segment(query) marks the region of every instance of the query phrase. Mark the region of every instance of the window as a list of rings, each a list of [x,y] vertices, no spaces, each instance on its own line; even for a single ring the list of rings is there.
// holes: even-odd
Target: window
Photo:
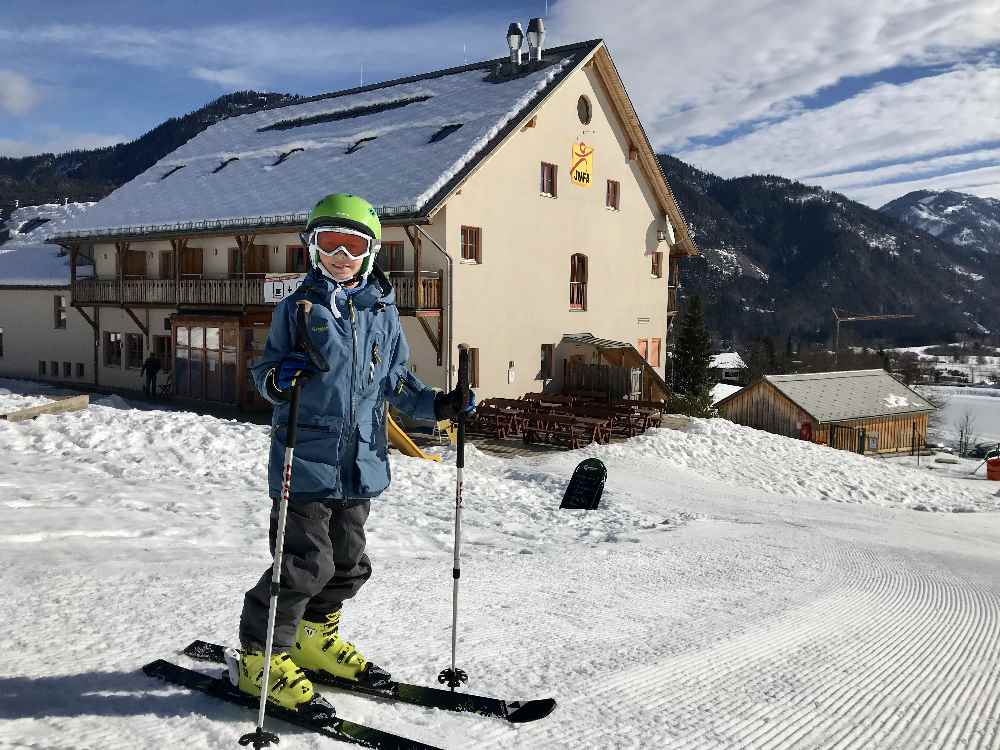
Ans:
[[[108,367],[121,367],[122,359],[122,337],[121,333],[105,331],[103,335],[104,360],[104,365]]]
[[[478,263],[482,263],[481,232],[481,228],[477,227],[461,226],[461,235],[462,260]]]
[[[657,278],[662,278],[662,269],[663,265],[662,263],[663,253],[658,251],[652,254],[651,259],[651,276]]]
[[[83,363],[76,363],[76,378],[85,378],[85,367]]]
[[[172,365],[172,347],[171,349],[172,340],[170,336],[156,335],[153,338],[153,350],[157,355],[161,363],[161,369],[165,372],[170,372]]]
[[[268,260],[267,256],[268,246],[262,245],[254,245],[246,251],[247,262],[246,275],[264,275],[268,269]],[[229,248],[229,275],[242,275],[242,255],[238,248]]]
[[[578,253],[571,256],[570,302],[569,307],[572,310],[586,310],[587,296],[587,256]]]
[[[51,361],[50,364],[51,367],[50,372],[51,377],[59,377],[59,365],[58,361]]]
[[[2,327],[0,327],[0,357],[3,357],[4,353],[3,344],[3,332],[4,332]]]
[[[200,278],[203,273],[203,252],[202,248],[186,247],[182,249],[180,257],[180,274],[182,278]]]
[[[309,271],[309,265],[306,248],[300,245],[286,246],[286,273],[303,273]]]
[[[125,252],[125,263],[124,274],[126,278],[142,278],[146,276],[146,253],[143,251],[132,251],[130,250]]]
[[[648,362],[654,367],[659,367],[661,363],[660,361],[661,357],[661,338],[651,338],[649,342],[649,353]]]
[[[640,355],[644,360],[648,361],[648,356],[649,350],[648,343],[648,339],[643,338],[637,340],[637,349]]]
[[[553,344],[541,344],[541,357],[539,379],[544,380],[552,378],[554,350]]]
[[[396,241],[382,243],[382,251],[385,255],[386,270],[390,272],[405,270],[403,243]]]
[[[143,339],[141,334],[133,333],[129,333],[125,334],[126,354],[125,368],[129,369],[138,369],[142,367],[143,359]]]
[[[67,316],[66,297],[62,295],[54,295],[54,329],[65,329],[67,326]]]
[[[606,207],[615,210],[619,210],[620,206],[620,182],[613,180],[607,180],[606,201]]]
[[[162,279],[169,279],[174,278],[174,251],[166,251],[159,254],[159,277]]]
[[[557,193],[557,167],[553,164],[541,162],[540,192],[544,195],[552,197],[556,197]]]
[[[62,374],[64,378],[68,378],[72,376],[72,363],[65,360],[62,364]]]
[[[470,348],[466,348],[469,354],[469,381],[470,388],[474,388],[479,387],[480,382],[479,375],[480,371],[479,366],[479,352],[478,348]]]
[[[43,360],[38,361],[38,374],[41,376],[45,376],[47,372],[47,363]]]
[[[581,95],[578,100],[577,107],[577,112],[580,122],[585,125],[590,123],[592,119],[592,107],[589,99],[585,96]]]

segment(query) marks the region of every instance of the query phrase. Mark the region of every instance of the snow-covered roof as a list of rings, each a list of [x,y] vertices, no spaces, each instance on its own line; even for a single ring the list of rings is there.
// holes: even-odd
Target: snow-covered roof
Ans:
[[[59,231],[59,238],[144,234],[156,232],[302,224],[318,197],[338,190],[360,194],[376,206],[383,217],[426,215],[466,173],[523,119],[554,87],[601,45],[600,39],[546,50],[541,65],[523,66],[517,75],[496,75],[498,59],[329,94],[217,122],[98,203],[93,209]]]
[[[712,404],[715,405],[739,391],[742,390],[742,386],[723,383],[718,383],[711,388],[710,395],[712,400]]]
[[[835,422],[845,420],[879,416],[931,411],[935,409],[933,405],[914,391],[894,379],[883,369],[845,371],[783,375],[769,375],[763,378],[819,422]]]
[[[744,369],[748,367],[737,352],[726,352],[713,355],[709,364],[709,368],[716,369]]]
[[[0,245],[0,286],[68,286],[70,282],[69,258],[60,246],[45,243],[44,238],[70,221],[85,214],[94,203],[68,203],[21,207],[13,211],[5,226],[11,233],[8,240]],[[81,276],[86,274],[85,267],[78,270]]]

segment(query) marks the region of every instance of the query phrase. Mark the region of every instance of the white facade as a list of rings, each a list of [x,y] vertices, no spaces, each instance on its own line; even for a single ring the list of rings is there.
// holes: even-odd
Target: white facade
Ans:
[[[94,352],[92,328],[77,311],[70,306],[70,291],[65,287],[12,288],[0,286],[0,377],[23,378],[62,383],[92,383],[94,374]]]

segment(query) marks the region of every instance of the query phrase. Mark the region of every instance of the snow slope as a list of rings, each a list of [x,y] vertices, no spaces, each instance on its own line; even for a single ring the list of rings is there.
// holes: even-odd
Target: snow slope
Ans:
[[[999,747],[1000,738],[1000,500],[997,483],[948,479],[708,419],[685,430],[656,430],[626,443],[511,461],[468,449],[458,664],[470,674],[469,689],[512,697],[556,696],[560,706],[550,719],[520,728],[478,718],[390,705],[328,691],[342,715],[446,748]],[[267,567],[266,428],[180,412],[130,410],[119,400],[78,412],[0,426],[1,574],[7,612],[0,642],[11,658],[0,676],[0,746],[48,748],[229,747],[252,726],[253,714],[147,679],[138,669],[152,658],[172,656],[194,637],[233,641],[243,593]],[[367,537],[376,575],[345,609],[344,632],[400,678],[430,683],[449,660],[454,468],[393,455],[393,487],[373,507]],[[588,513],[557,510],[572,466],[589,454],[605,459],[610,475],[600,511]],[[46,391],[6,380],[0,411],[38,402]],[[338,743],[276,724],[286,748],[333,748]],[[939,510],[974,509],[979,513],[914,513],[916,505]]]

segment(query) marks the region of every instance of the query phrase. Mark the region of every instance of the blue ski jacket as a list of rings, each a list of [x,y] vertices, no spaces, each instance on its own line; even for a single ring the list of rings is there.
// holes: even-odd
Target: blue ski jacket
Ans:
[[[387,449],[386,402],[416,419],[434,419],[434,399],[437,391],[422,383],[408,368],[409,348],[401,326],[393,288],[381,270],[373,269],[364,288],[349,295],[314,267],[297,290],[277,305],[263,355],[253,366],[252,374],[259,392],[274,405],[268,471],[269,495],[280,498],[289,406],[273,383],[280,361],[295,348],[297,302],[305,298],[313,303],[309,321],[309,338],[330,365],[329,372],[314,375],[301,385],[296,446],[293,461],[290,500],[325,500],[337,506],[380,495],[391,482]]]

